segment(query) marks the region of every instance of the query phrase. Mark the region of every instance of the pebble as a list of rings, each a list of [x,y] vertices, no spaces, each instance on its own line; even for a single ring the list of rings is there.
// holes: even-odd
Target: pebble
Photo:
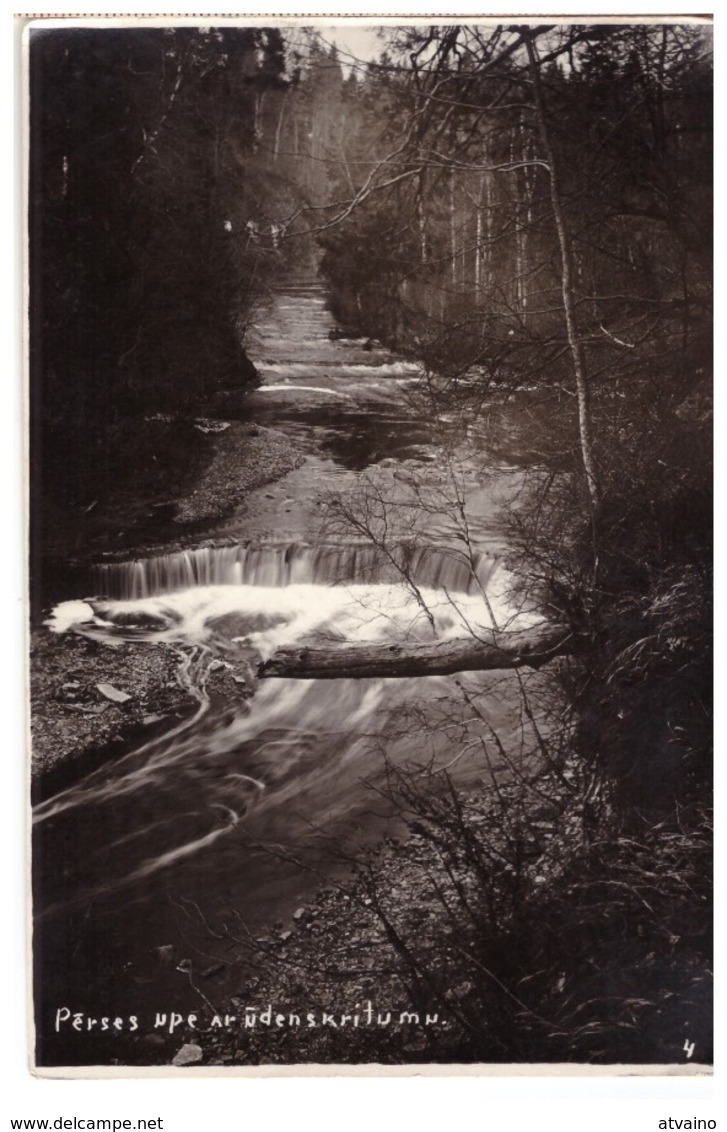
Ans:
[[[107,683],[98,683],[96,686],[97,690],[107,699],[117,703],[123,703],[133,698],[130,694],[117,689],[114,685]]]
[[[195,1043],[185,1043],[176,1054],[172,1060],[172,1065],[177,1066],[184,1066],[196,1063],[202,1060],[203,1056],[203,1052],[200,1046]]]

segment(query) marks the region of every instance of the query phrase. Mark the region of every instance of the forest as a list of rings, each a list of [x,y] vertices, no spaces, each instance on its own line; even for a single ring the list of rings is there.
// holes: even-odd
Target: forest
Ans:
[[[216,929],[256,958],[262,985],[293,998],[302,977],[316,1003],[352,981],[349,971],[373,938],[391,994],[404,988],[408,1010],[451,1012],[448,1031],[401,1049],[394,1032],[316,1033],[304,1058],[296,1034],[277,1034],[273,1060],[681,1063],[686,1038],[701,1063],[711,1059],[712,593],[712,68],[710,26],[700,22],[616,23],[423,25],[383,29],[378,58],[360,61],[316,29],[225,26],[36,32],[31,42],[30,269],[31,592],[37,612],[68,594],[73,577],[106,552],[133,557],[152,540],[170,546],[179,534],[158,502],[180,496],[206,473],[212,449],[199,421],[255,422],[250,407],[266,381],[254,333],[273,296],[312,280],[323,287],[336,338],[419,366],[407,403],[437,431],[437,462],[411,486],[406,539],[401,536],[401,502],[377,493],[376,480],[326,501],[328,531],[364,542],[409,589],[434,631],[436,624],[414,564],[441,511],[458,522],[461,557],[476,574],[461,445],[478,486],[501,465],[518,470],[518,504],[506,507],[507,559],[519,598],[547,618],[542,635],[498,622],[483,591],[492,624],[484,636],[469,625],[446,668],[440,645],[405,645],[394,669],[391,642],[294,641],[259,664],[260,685],[274,677],[373,678],[512,669],[520,728],[518,757],[470,692],[461,692],[492,771],[479,796],[449,772],[472,742],[463,729],[443,772],[426,777],[389,758],[376,790],[406,826],[398,847],[338,857],[354,870],[344,915],[335,884],[321,890],[317,914],[333,950],[326,970],[314,976],[309,944],[290,942],[284,962],[248,935]],[[408,705],[397,726],[416,731],[418,709]],[[233,1057],[230,1042],[209,1038],[223,1064]],[[386,905],[391,884],[409,891],[401,906]],[[271,1046],[252,1038],[251,1059],[269,1057]],[[186,546],[209,531],[190,525]]]

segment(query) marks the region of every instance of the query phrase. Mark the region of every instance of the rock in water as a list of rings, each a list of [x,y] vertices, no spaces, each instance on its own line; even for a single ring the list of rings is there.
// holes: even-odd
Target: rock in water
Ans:
[[[99,692],[108,699],[117,703],[124,703],[132,698],[130,694],[119,690],[109,683],[98,683],[96,686]]]
[[[196,1063],[202,1060],[203,1052],[200,1046],[194,1043],[185,1043],[171,1061],[174,1066],[184,1066]]]
[[[174,945],[168,944],[170,945],[162,945],[152,949],[153,952],[161,962],[166,963],[172,962],[174,955]]]
[[[194,427],[199,431],[206,434],[213,433],[219,433],[227,430],[230,426],[230,421],[215,420],[207,418],[198,418],[195,422]]]

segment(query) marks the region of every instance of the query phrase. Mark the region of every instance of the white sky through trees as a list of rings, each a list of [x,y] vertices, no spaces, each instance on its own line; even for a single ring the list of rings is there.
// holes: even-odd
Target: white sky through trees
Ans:
[[[384,44],[378,35],[381,26],[373,24],[369,26],[338,25],[320,29],[321,36],[327,41],[335,44],[339,52],[341,64],[345,71],[359,60],[367,62],[376,58],[381,52]]]

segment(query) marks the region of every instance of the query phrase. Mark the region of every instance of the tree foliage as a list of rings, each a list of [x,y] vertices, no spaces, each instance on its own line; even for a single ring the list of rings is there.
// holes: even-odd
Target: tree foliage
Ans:
[[[215,388],[249,386],[255,375],[242,347],[240,326],[258,288],[259,249],[251,246],[246,224],[263,187],[253,160],[257,103],[269,91],[284,87],[283,46],[279,31],[260,29],[139,28],[131,30],[53,30],[34,33],[31,42],[31,366],[37,460],[46,462],[40,495],[60,494],[69,504],[101,489],[99,479],[129,456],[124,443],[125,423],[147,414],[198,407]]]
[[[530,502],[513,515],[520,570],[556,615],[595,643],[579,695],[584,746],[643,800],[652,793],[655,764],[662,766],[661,786],[668,794],[684,770],[704,763],[709,720],[708,571],[710,548],[711,153],[709,36],[695,25],[438,27],[395,30],[387,58],[358,85],[360,129],[351,135],[351,167],[361,158],[355,209],[322,234],[324,267],[339,289],[337,303],[350,326],[414,349],[430,363],[425,404],[462,427],[479,418],[488,452],[513,458],[513,434],[497,435],[513,404],[524,407],[521,430],[532,469]],[[377,109],[396,107],[376,146],[365,147]],[[683,601],[687,576],[695,600]],[[643,719],[653,719],[645,742]]]

